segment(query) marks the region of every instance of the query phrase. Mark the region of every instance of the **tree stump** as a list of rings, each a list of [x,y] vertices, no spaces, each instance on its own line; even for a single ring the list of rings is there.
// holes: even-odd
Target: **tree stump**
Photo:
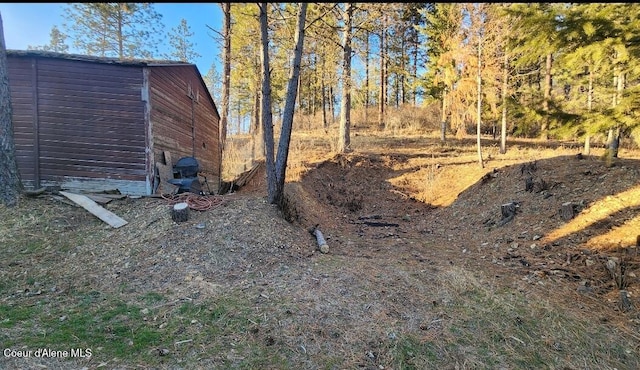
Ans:
[[[501,219],[496,225],[501,227],[513,220],[517,211],[518,206],[516,202],[509,202],[511,203],[502,204],[501,207],[501,213],[502,217]]]
[[[183,202],[182,203],[178,203],[174,205],[171,211],[171,216],[173,221],[178,222],[183,222],[188,220],[189,212],[189,208],[187,203]]]
[[[574,216],[574,207],[572,202],[567,202],[563,203],[560,210],[560,214],[563,220],[567,221],[571,220]]]
[[[530,176],[525,179],[525,191],[530,192],[534,191],[533,190],[534,181],[533,183],[533,177]]]
[[[501,209],[502,219],[511,218],[515,215],[516,211],[516,204],[513,202],[509,203],[508,203],[501,205]]]
[[[629,296],[628,291],[624,290],[620,290],[620,300],[619,305],[622,312],[627,312],[632,311],[634,307]]]

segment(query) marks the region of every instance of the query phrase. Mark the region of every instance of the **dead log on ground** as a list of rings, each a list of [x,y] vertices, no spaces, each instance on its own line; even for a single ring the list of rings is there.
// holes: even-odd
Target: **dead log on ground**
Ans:
[[[317,225],[309,229],[310,233],[316,237],[317,244],[320,251],[325,254],[329,252],[329,248],[324,237],[322,233],[318,228],[318,225]]]
[[[36,197],[45,193],[47,189],[45,188],[47,187],[41,187],[41,188],[34,190],[24,190],[24,194],[27,196],[34,197]]]

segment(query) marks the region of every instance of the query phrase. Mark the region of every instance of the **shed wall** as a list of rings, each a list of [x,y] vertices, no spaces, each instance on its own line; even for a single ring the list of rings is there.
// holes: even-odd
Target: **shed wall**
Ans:
[[[38,186],[37,182],[35,148],[36,138],[34,132],[34,125],[35,111],[34,106],[35,90],[32,85],[32,79],[35,75],[32,65],[36,63],[35,59],[29,58],[16,59],[8,58],[8,71],[12,104],[14,133],[14,138],[16,149],[16,158],[22,182],[28,188],[32,188]]]
[[[19,169],[25,186],[58,186],[82,189],[84,181],[91,190],[119,188],[123,191],[133,193],[146,193],[145,133],[144,104],[141,98],[142,80],[142,67],[97,63],[56,58],[18,57],[8,57],[17,156]]]
[[[150,90],[151,111],[150,116],[152,131],[154,153],[156,158],[161,158],[160,154],[164,151],[170,151],[174,164],[179,158],[187,156],[195,156],[199,163],[201,171],[206,173],[211,186],[217,186],[219,178],[219,166],[220,160],[218,132],[219,119],[215,106],[209,99],[195,68],[191,66],[164,66],[150,68],[149,84]]]

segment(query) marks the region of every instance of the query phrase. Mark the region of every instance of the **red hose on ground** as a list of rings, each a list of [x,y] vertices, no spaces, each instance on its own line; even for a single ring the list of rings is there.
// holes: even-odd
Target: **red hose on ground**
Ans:
[[[204,211],[212,209],[222,204],[224,200],[222,196],[216,195],[199,195],[192,193],[183,193],[179,194],[162,194],[161,197],[169,202],[170,205],[185,202],[191,209],[199,211]]]

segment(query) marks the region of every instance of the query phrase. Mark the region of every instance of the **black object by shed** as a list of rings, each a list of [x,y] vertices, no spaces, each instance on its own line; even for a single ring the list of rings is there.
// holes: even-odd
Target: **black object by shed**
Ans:
[[[178,189],[178,193],[190,192],[200,194],[202,190],[202,187],[198,178],[199,164],[197,160],[193,157],[181,157],[173,167],[173,172],[174,178],[168,180],[168,182],[179,187]]]

